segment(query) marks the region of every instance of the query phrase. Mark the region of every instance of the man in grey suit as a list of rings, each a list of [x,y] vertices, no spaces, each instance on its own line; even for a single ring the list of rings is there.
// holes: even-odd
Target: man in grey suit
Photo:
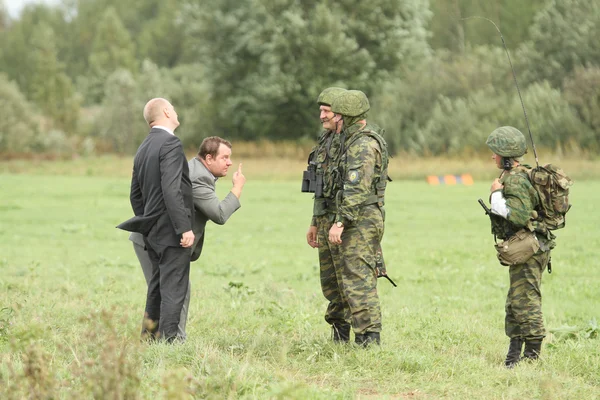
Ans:
[[[190,179],[192,183],[192,190],[194,199],[195,217],[192,226],[195,237],[193,248],[192,261],[198,260],[202,249],[206,222],[210,220],[220,225],[224,224],[227,220],[240,206],[239,198],[245,183],[245,178],[241,171],[241,163],[233,178],[233,188],[223,201],[219,201],[215,191],[215,184],[218,177],[226,176],[228,169],[232,164],[231,158],[231,143],[218,137],[209,137],[203,141],[197,156],[189,161]],[[133,243],[134,250],[140,263],[147,284],[149,284],[152,276],[152,264],[143,240],[143,235],[133,232],[129,238]],[[186,339],[186,325],[190,299],[191,284],[188,280],[188,286],[179,321],[178,330],[178,337]]]
[[[144,338],[165,340],[171,342],[177,339],[182,339],[178,333],[178,325],[189,282],[190,250],[195,238],[191,228],[194,215],[193,198],[188,166],[181,141],[174,135],[174,131],[179,125],[178,116],[173,106],[166,99],[156,98],[150,100],[144,107],[143,116],[151,128],[148,135],[139,147],[134,159],[130,196],[130,200],[135,216],[119,225],[118,228],[142,234],[145,246],[152,265],[152,273],[148,286],[142,335]]]
[[[192,227],[195,238],[192,248],[191,260],[194,261],[198,259],[202,251],[206,221],[210,220],[222,226],[236,210],[240,208],[240,198],[246,179],[242,172],[242,164],[240,163],[232,178],[233,186],[231,190],[221,202],[215,192],[215,185],[218,178],[226,176],[229,168],[232,164],[231,157],[231,143],[217,136],[212,136],[204,139],[199,149],[198,155],[189,161],[190,180],[192,184],[193,198],[195,210],[195,217]]]

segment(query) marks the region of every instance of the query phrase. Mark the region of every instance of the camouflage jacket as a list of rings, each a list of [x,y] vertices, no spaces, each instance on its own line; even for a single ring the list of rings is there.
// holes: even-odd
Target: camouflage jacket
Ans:
[[[318,144],[313,148],[309,157],[309,161],[315,162],[317,175],[323,176],[323,180],[324,186],[330,185],[330,178],[328,165],[336,156],[339,146],[339,135],[332,131],[326,130],[321,133]],[[326,214],[328,206],[327,200],[323,197],[314,197],[313,214],[311,222],[311,226],[316,226],[316,217]]]
[[[536,209],[539,208],[539,197],[535,189],[532,185],[529,179],[527,166],[520,165],[505,172],[500,179],[500,183],[504,185],[502,192],[504,198],[509,212],[506,218],[494,215],[492,219],[492,232],[498,238],[503,240],[507,239],[523,228],[527,228],[532,231],[534,230],[534,220],[537,215]]]
[[[334,162],[329,165],[331,188],[327,188],[326,195],[334,198],[335,203],[336,221],[341,221],[346,225],[350,225],[357,220],[361,207],[370,204],[378,204],[383,207],[385,186],[387,182],[387,147],[382,137],[372,130],[373,125],[367,125],[361,129],[361,124],[355,124],[345,129],[342,135],[345,139],[342,148]],[[378,139],[373,135],[377,135]]]

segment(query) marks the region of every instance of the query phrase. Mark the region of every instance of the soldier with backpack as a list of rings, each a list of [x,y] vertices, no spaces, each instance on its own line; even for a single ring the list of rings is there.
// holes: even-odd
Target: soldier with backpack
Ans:
[[[492,222],[492,232],[502,243],[496,243],[497,256],[501,264],[509,267],[510,285],[505,306],[505,331],[510,340],[505,366],[512,369],[521,359],[537,360],[541,351],[542,341],[546,335],[542,313],[541,279],[543,271],[547,268],[550,258],[550,251],[555,245],[554,236],[545,224],[544,209],[538,191],[531,179],[531,168],[521,164],[522,156],[526,153],[527,145],[524,135],[515,127],[505,126],[495,129],[489,136],[486,143],[491,150],[497,167],[503,170],[501,176],[493,181],[491,189],[489,214]]]

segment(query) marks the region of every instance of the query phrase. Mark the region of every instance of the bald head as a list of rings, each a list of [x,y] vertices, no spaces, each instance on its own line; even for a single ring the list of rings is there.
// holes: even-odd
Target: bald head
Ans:
[[[171,105],[166,99],[162,98],[153,98],[147,102],[144,108],[143,113],[144,118],[151,127],[155,122],[163,117],[163,110],[170,107]]]
[[[152,127],[157,125],[165,127],[173,131],[179,126],[178,116],[174,108],[169,101],[163,98],[154,98],[149,101],[146,104],[143,111],[143,115],[148,125]]]

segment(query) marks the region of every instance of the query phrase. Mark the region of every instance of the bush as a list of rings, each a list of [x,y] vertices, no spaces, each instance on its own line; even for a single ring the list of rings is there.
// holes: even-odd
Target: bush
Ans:
[[[594,144],[600,141],[600,67],[590,67],[588,68],[576,68],[573,74],[566,79],[563,84],[565,98],[574,109],[582,122],[595,133],[595,137]]]
[[[7,80],[4,75],[0,75],[0,99],[2,99],[4,119],[0,129],[0,152],[11,152],[24,153],[32,151],[40,129],[41,118],[34,106],[27,101],[15,83]]]
[[[549,147],[559,152],[566,150],[570,147],[575,147],[577,151],[582,148],[593,149],[597,148],[597,144],[594,140],[592,131],[581,121],[559,90],[551,87],[549,82],[545,82],[533,84],[523,91],[523,100],[526,108],[535,142],[537,146]],[[524,119],[520,99],[515,94],[505,119],[507,125],[512,125],[521,129],[523,133],[527,135],[527,129]]]
[[[459,99],[464,100],[480,90],[504,91],[513,89],[512,76],[504,50],[500,47],[468,47],[462,55],[438,49],[433,57],[416,68],[399,70],[396,74],[398,78],[383,85],[371,102],[370,119],[386,129],[386,139],[393,153],[400,151],[418,154],[428,151],[442,152],[448,147],[439,143],[442,148],[435,150],[436,145],[431,146],[425,142],[430,141],[421,130],[428,125],[436,106],[442,108],[436,111],[438,119],[444,113],[443,108],[465,108],[461,104],[450,105]],[[428,130],[438,130],[433,125]]]

